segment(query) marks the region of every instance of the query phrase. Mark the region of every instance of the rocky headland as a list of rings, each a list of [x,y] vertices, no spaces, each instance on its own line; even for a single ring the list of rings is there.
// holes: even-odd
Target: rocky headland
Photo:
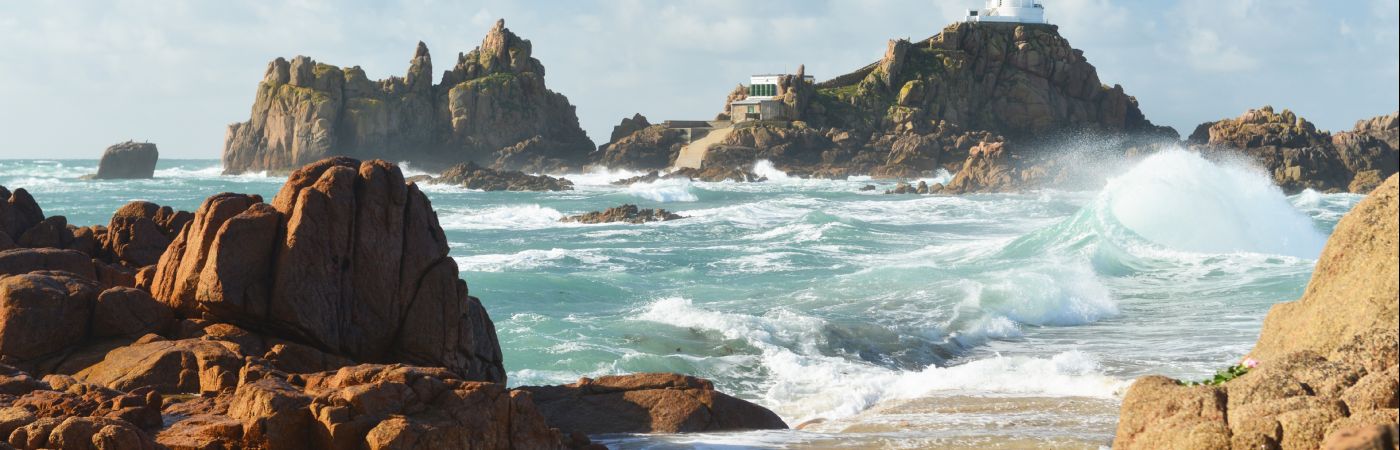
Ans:
[[[565,97],[546,88],[544,65],[532,56],[531,42],[515,35],[499,20],[476,49],[459,56],[434,85],[432,60],[425,44],[419,43],[405,75],[372,82],[358,66],[345,68],[320,63],[305,56],[271,61],[257,89],[249,121],[228,126],[223,153],[223,166],[226,173],[257,171],[285,173],[328,156],[343,156],[405,161],[434,172],[468,160],[495,169],[527,170],[532,172],[559,171],[582,166],[595,146],[579,126],[575,110]]]
[[[155,144],[146,142],[139,143],[132,141],[128,141],[110,146],[104,152],[99,162],[98,172],[88,177],[92,179],[146,179],[153,178],[156,164],[159,158],[159,153]]]
[[[559,220],[563,222],[573,222],[589,224],[614,223],[619,222],[637,224],[649,222],[677,220],[685,217],[660,208],[654,209],[650,208],[642,209],[632,204],[626,204],[616,207],[608,208],[602,211],[596,211],[565,217]]]
[[[272,199],[228,192],[211,196],[192,214],[137,201],[120,209],[107,227],[70,227],[59,217],[47,217],[25,189],[0,190],[0,355],[0,448],[185,449],[261,449],[598,448],[586,435],[609,432],[675,432],[787,427],[777,416],[759,406],[718,393],[708,381],[674,374],[640,374],[604,377],[563,386],[508,389],[495,329],[483,302],[469,294],[428,198],[391,163],[336,157],[322,160],[296,170]]]
[[[1279,449],[1394,449],[1400,440],[1396,417],[1400,402],[1400,348],[1397,280],[1400,276],[1400,177],[1392,175],[1340,221],[1318,260],[1317,266],[1302,298],[1274,305],[1267,315],[1258,341],[1248,357],[1218,382],[1190,384],[1160,376],[1141,377],[1129,389],[1123,401],[1114,448],[1127,449],[1192,448]]]
[[[1368,193],[1400,168],[1400,112],[1358,121],[1353,129],[1333,134],[1319,130],[1310,122],[1286,109],[1278,113],[1270,105],[1257,109],[1252,109],[1236,118],[1203,123],[1187,138],[1187,144],[1208,155],[1243,155],[1263,167],[1280,187],[1290,193],[1311,189],[1323,192],[1341,192]]]
[[[1001,143],[1010,155],[998,161],[1026,178],[1017,180],[1017,188],[1074,180],[1075,164],[1059,163],[1056,149],[1066,142],[1095,141],[1107,153],[1120,155],[1176,141],[1178,135],[1169,128],[1155,126],[1143,116],[1135,100],[1119,86],[1104,86],[1083,54],[1060,36],[1056,26],[983,23],[958,23],[923,41],[891,40],[883,58],[859,70],[818,83],[806,82],[801,73],[781,78],[777,94],[792,121],[742,121],[708,154],[702,167],[743,168],[758,160],[770,160],[777,168],[794,175],[822,177],[870,175],[882,178],[911,178],[931,175],[940,168],[959,173],[972,159],[975,147]],[[656,170],[675,160],[676,140],[663,126],[653,125],[613,140],[595,155],[594,161],[613,167]],[[731,103],[748,97],[742,86],[728,95],[719,119],[728,120]],[[960,182],[968,191],[1003,188]]]

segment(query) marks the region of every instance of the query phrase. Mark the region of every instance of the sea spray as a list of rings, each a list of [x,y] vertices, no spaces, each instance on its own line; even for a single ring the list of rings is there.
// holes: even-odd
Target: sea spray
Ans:
[[[1127,172],[1109,180],[1103,199],[1114,219],[1143,238],[1172,249],[1208,253],[1250,252],[1316,258],[1327,237],[1316,228],[1311,219],[1297,210],[1265,174],[1252,168],[1210,162],[1198,155],[1181,150],[1167,150],[1149,157]]]
[[[656,202],[694,202],[699,199],[692,191],[692,182],[687,179],[663,179],[647,183],[635,183],[627,187],[627,192],[632,196]]]
[[[788,174],[776,168],[771,161],[765,159],[755,162],[753,169],[754,174],[760,177],[766,178],[770,182],[781,182],[788,181],[792,178]]]

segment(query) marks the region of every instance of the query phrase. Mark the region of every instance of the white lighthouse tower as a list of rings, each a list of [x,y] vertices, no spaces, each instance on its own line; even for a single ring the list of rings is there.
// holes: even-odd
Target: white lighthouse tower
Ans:
[[[966,22],[1022,23],[1031,24],[1043,24],[1047,23],[1044,17],[1044,6],[1037,0],[987,0],[985,9],[979,10],[969,10]]]

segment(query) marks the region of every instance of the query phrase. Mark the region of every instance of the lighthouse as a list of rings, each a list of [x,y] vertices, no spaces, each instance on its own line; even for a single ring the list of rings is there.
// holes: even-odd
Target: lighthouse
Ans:
[[[969,10],[966,21],[971,22],[1020,23],[1031,24],[1045,24],[1044,7],[1038,0],[987,0],[985,9],[979,10]]]

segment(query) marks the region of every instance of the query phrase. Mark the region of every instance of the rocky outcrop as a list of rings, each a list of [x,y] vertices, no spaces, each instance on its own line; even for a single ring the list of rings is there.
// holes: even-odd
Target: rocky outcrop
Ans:
[[[480,166],[474,163],[469,162],[456,165],[445,171],[439,176],[425,181],[434,184],[447,184],[456,185],[469,189],[488,191],[560,191],[573,189],[573,183],[567,179],[551,177],[547,175],[531,175],[518,171],[510,171],[496,170]]]
[[[1237,118],[1204,123],[1188,138],[1187,142],[1209,154],[1243,154],[1264,168],[1279,186],[1290,192],[1312,189],[1325,192],[1349,191],[1359,193],[1369,192],[1400,168],[1400,155],[1396,152],[1400,144],[1400,117],[1395,114],[1359,121],[1354,130],[1331,135],[1286,109],[1277,113],[1270,105],[1257,109],[1252,109]]]
[[[442,73],[439,84],[433,84],[432,61],[425,44],[418,44],[406,76],[371,82],[360,67],[342,68],[320,63],[303,56],[273,60],[257,90],[249,122],[231,124],[226,135],[223,162],[226,173],[257,171],[287,172],[326,157],[338,155],[412,162],[414,166],[438,171],[458,162],[471,161],[497,169],[516,169],[539,172],[581,167],[594,146],[578,124],[574,108],[564,96],[546,89],[544,66],[532,56],[532,45],[505,28],[503,20],[490,30],[477,49],[458,56],[453,66]]]
[[[21,248],[0,251],[0,448],[187,449],[236,448],[288,449],[597,448],[584,433],[561,434],[536,407],[530,390],[507,390],[495,329],[479,300],[469,296],[428,199],[389,162],[330,158],[295,171],[269,204],[258,196],[227,193],[211,196],[180,227],[157,263],[131,277],[138,288],[110,285],[115,265],[73,249]],[[651,374],[561,387],[598,406],[559,414],[570,400],[559,397],[554,418],[651,427],[646,432],[782,427],[780,419],[763,408],[716,393],[708,382],[678,375]],[[127,254],[141,249],[139,236],[170,232],[176,213],[138,201],[121,208],[110,229],[78,228],[98,253]],[[571,418],[571,414],[614,414],[608,423],[603,417]],[[645,419],[628,401],[650,408]]]
[[[619,222],[637,224],[658,221],[667,221],[685,218],[664,209],[640,209],[635,205],[629,203],[601,211],[597,211],[561,218],[560,222],[573,222],[589,224],[614,223]]]
[[[620,139],[641,130],[653,126],[646,117],[639,113],[630,118],[624,118],[618,125],[613,128],[609,138],[608,143],[612,143],[616,142]]]
[[[664,169],[671,166],[687,142],[684,133],[680,130],[670,128],[664,125],[651,125],[633,131],[611,141],[600,149],[593,159],[595,163],[608,168],[634,170],[651,170]],[[621,130],[615,129],[614,134]]]
[[[102,248],[116,260],[138,267],[156,264],[170,243],[189,221],[194,217],[188,211],[176,211],[169,207],[143,201],[135,201],[123,206],[114,213],[106,230],[94,230],[94,235],[102,235]]]
[[[659,432],[664,433],[699,432],[763,429],[788,429],[787,425],[773,412],[746,401],[715,391],[708,380],[673,374],[649,373],[619,376],[606,376],[595,379],[584,378],[575,383],[561,386],[523,387],[519,390],[531,393],[535,403],[550,425],[566,432],[578,432],[586,434]]]
[[[12,192],[0,185],[0,250],[7,250],[6,246],[13,248],[18,241],[22,239],[25,233],[45,219],[41,208],[24,188],[19,188]]]
[[[294,172],[269,205],[256,196],[221,194],[208,199],[162,257],[154,275],[153,295],[185,316],[235,324],[254,331],[282,337],[361,362],[400,362],[445,367],[469,380],[504,381],[504,372],[493,326],[479,300],[470,296],[453,259],[448,256],[447,241],[426,196],[414,184],[406,184],[398,167],[385,162],[330,157]]]
[[[1154,125],[1144,117],[1135,100],[1119,86],[1104,86],[1082,52],[1070,46],[1054,26],[962,22],[949,26],[936,36],[922,41],[891,40],[881,60],[855,71],[812,86],[798,75],[783,77],[778,94],[793,121],[739,123],[723,145],[748,148],[755,158],[771,161],[775,167],[792,175],[839,178],[865,174],[880,178],[907,179],[934,175],[938,169],[955,171],[964,165],[971,149],[981,143],[1006,142],[1016,158],[1044,165],[1038,160],[1055,158],[1051,150],[1086,143],[1109,156],[1127,154],[1131,149],[1177,141],[1176,131]],[[747,97],[741,86],[728,96],[723,117],[729,117],[729,103]],[[606,160],[609,166],[638,167],[620,154]]]
[[[1392,176],[1342,219],[1323,251],[1309,286],[1300,300],[1275,305],[1268,314],[1258,343],[1240,370],[1245,374],[1217,385],[1188,385],[1163,377],[1144,377],[1135,382],[1124,397],[1114,448],[1394,448],[1400,387],[1400,318],[1395,301],[1398,297],[1397,234],[1400,218],[1400,177]]]
[[[92,178],[97,179],[148,179],[154,177],[154,171],[159,155],[156,145],[148,142],[138,143],[130,141],[109,146],[104,152],[100,160],[98,171]]]

